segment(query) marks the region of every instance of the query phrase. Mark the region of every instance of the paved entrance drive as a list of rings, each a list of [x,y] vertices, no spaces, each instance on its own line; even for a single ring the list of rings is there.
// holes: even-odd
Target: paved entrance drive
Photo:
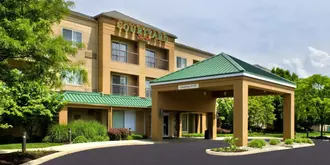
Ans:
[[[44,165],[57,165],[59,164],[63,165],[74,164],[87,165],[94,164],[100,165],[102,164],[107,165],[111,164],[112,165],[245,165],[243,164],[252,165],[292,165],[296,164],[303,165],[328,164],[329,160],[330,142],[315,141],[316,146],[312,147],[288,150],[270,152],[266,153],[242,156],[228,157],[216,156],[212,156],[205,153],[205,149],[210,148],[225,146],[225,142],[221,141],[203,140],[194,140],[192,141],[175,141],[168,143],[150,145],[140,146],[127,146],[96,149],[79,152],[60,157],[44,163]]]

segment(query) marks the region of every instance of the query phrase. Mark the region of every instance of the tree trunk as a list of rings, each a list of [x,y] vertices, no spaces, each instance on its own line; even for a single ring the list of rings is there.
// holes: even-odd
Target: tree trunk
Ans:
[[[324,123],[321,123],[321,137],[323,137],[323,133]]]

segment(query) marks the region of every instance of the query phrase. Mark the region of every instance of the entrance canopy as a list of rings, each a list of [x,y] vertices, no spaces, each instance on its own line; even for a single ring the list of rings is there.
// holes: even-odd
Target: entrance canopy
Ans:
[[[161,123],[163,111],[176,111],[180,112],[189,111],[207,113],[207,128],[212,136],[212,138],[216,138],[216,99],[223,97],[234,97],[234,136],[239,138],[238,145],[244,146],[247,145],[248,125],[248,96],[273,95],[284,95],[284,138],[293,138],[294,134],[294,94],[295,84],[283,78],[276,75],[265,69],[250,64],[224,53],[223,53],[162,77],[151,82],[152,90],[152,139],[157,140],[162,140],[161,134],[162,130]]]

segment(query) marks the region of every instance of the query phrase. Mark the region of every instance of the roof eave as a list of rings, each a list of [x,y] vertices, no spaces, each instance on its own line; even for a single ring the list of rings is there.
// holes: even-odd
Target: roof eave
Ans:
[[[242,76],[248,77],[256,79],[273,83],[285,86],[287,87],[296,88],[296,85],[288,83],[276,81],[276,80],[271,79],[258,76],[249,73],[243,72],[239,72],[241,73],[237,73],[229,74],[219,75],[203,77],[193,78],[178,80],[170,81],[160,82],[156,82],[152,83],[151,81],[151,86],[163,85],[179,83],[186,82],[196,81],[205,80],[209,80],[221,78],[226,78]]]

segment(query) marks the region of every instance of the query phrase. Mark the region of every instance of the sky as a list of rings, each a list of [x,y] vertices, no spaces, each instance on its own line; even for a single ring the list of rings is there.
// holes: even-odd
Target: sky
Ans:
[[[330,0],[220,0],[109,0],[74,0],[75,4],[73,10],[79,12],[92,16],[105,12],[115,10],[144,22],[152,25],[170,33],[174,34],[178,37],[177,42],[217,54],[224,52],[248,62],[252,64],[258,64],[268,68],[279,67],[289,70],[296,73],[302,77],[307,77],[313,74],[317,74],[330,75],[330,41],[330,23],[329,18],[330,12],[329,8],[330,4]]]

